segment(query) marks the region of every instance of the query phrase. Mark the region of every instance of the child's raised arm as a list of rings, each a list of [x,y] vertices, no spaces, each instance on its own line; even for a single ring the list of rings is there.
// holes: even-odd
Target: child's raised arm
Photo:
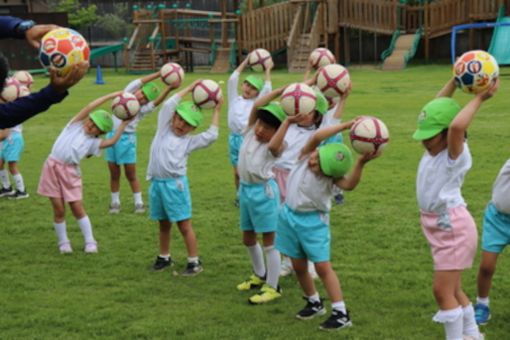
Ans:
[[[224,103],[224,101],[223,96],[218,102],[214,109],[213,115],[212,117],[211,126],[214,126],[219,128],[220,115],[223,103]]]
[[[124,131],[126,126],[133,120],[135,116],[130,119],[122,121],[115,133],[111,138],[102,140],[99,147],[102,149],[107,148],[114,145],[117,142]]]
[[[141,78],[140,77],[140,81],[142,82],[142,85],[147,83],[160,77],[160,71],[157,71],[153,73],[145,76]]]
[[[367,153],[360,156],[357,160],[353,169],[350,174],[339,179],[335,181],[335,185],[339,187],[344,190],[349,191],[353,190],[358,184],[360,181],[364,165],[371,160],[376,158],[381,154],[374,152],[372,153]]]
[[[299,157],[300,159],[304,156],[312,152],[319,146],[321,142],[334,135],[346,129],[350,129],[356,120],[351,120],[344,123],[337,124],[320,129],[312,135],[303,148]]]
[[[118,95],[124,93],[121,91],[117,91],[112,93],[111,93],[97,99],[93,101],[84,107],[71,121],[71,123],[75,123],[76,122],[81,121],[88,117],[89,114],[99,106],[112,99]]]
[[[168,86],[159,94],[159,95],[153,103],[154,103],[154,107],[156,107],[160,105],[165,99],[168,95],[173,89],[178,88],[179,85],[174,86],[173,84]]]
[[[301,122],[305,117],[306,119],[306,114],[298,114],[293,116],[288,116],[280,125],[278,129],[271,139],[269,143],[268,142],[268,147],[269,151],[274,155],[272,156],[278,157],[283,152],[284,146],[284,140],[290,124],[297,123]]]
[[[309,86],[315,83],[317,77],[318,73],[317,71],[315,76],[310,79],[308,79],[311,73],[313,68],[312,61],[309,59],[308,59],[305,72],[304,74],[303,81],[304,82]],[[315,81],[310,84],[310,83],[307,82],[311,80],[311,79],[315,79]]]
[[[257,119],[257,117],[256,113],[258,109],[259,108],[268,104],[275,98],[276,98],[281,95],[287,86],[285,86],[274,90],[263,96],[257,99],[254,104],[250,113],[247,129],[251,128],[255,123]]]
[[[436,97],[436,98],[443,97],[452,97],[456,89],[456,86],[454,77],[452,77],[437,94]]]
[[[349,96],[352,88],[352,84],[349,84],[348,88],[340,95],[340,100],[338,104],[336,105],[336,109],[333,115],[333,118],[336,119],[340,120],[342,117],[346,103],[347,99]]]

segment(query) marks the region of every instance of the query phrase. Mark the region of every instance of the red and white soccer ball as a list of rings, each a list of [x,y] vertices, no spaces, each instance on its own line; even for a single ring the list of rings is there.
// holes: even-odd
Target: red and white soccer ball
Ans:
[[[59,70],[60,74],[64,75],[69,72],[74,64],[77,64],[83,61],[88,61],[90,56],[90,50],[86,40],[78,32],[68,28],[58,28],[47,33],[41,40],[41,47],[39,53],[39,58],[43,66],[47,68],[54,67]]]
[[[324,67],[319,70],[319,74],[317,78],[317,85],[321,91],[325,96],[330,98],[337,97],[344,93],[348,89],[351,84],[351,82],[348,70],[344,66],[337,64],[331,64]]]
[[[29,72],[27,71],[21,70],[23,71],[16,71],[13,75],[13,77],[17,79],[20,83],[30,89],[30,88],[33,83],[33,78]]]
[[[139,112],[140,108],[140,104],[135,95],[131,93],[125,92],[113,98],[111,109],[114,115],[118,118],[122,120],[126,120],[134,116]]]
[[[260,48],[251,52],[248,57],[248,65],[255,71],[260,72],[264,71],[268,68],[274,67],[273,61],[270,53],[264,49]]]
[[[20,97],[22,94],[24,86],[15,78],[14,77],[10,77],[6,79],[3,90],[0,94],[0,102],[5,103],[13,101]]]
[[[335,58],[333,54],[329,49],[325,48],[317,48],[311,52],[309,59],[313,67],[316,69],[332,64],[336,62]]]
[[[280,103],[283,109],[287,115],[294,115],[302,113],[307,114],[315,110],[316,106],[316,96],[314,90],[309,86],[303,83],[293,83],[286,88],[282,94]]]
[[[474,50],[465,53],[460,57],[456,61],[453,68],[453,74],[455,78],[456,85],[466,93],[477,93],[482,92],[488,88],[499,75],[499,68],[498,63],[492,55],[482,50]]]
[[[201,80],[193,89],[192,94],[192,98],[195,104],[201,108],[207,109],[214,108],[222,97],[222,92],[220,86],[215,81],[211,80]]]
[[[179,64],[171,62],[164,65],[163,66],[160,71],[161,78],[164,83],[168,85],[172,85],[173,84],[177,85],[181,84],[184,79],[184,70]]]
[[[389,141],[389,132],[385,124],[380,119],[370,116],[365,116],[356,121],[350,130],[350,138],[353,149],[360,154],[370,153],[384,149]]]

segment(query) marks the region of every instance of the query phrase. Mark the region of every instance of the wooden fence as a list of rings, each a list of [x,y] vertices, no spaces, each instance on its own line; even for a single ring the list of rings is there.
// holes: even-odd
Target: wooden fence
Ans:
[[[398,0],[339,0],[338,13],[338,24],[343,27],[354,28],[380,33],[391,34],[396,29],[398,24],[397,19],[397,10]]]

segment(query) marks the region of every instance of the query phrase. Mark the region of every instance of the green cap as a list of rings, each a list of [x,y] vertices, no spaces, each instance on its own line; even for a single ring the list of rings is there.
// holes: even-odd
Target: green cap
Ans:
[[[152,83],[145,83],[147,84],[143,85],[142,90],[143,93],[149,101],[153,101],[158,98],[158,97],[160,93],[161,92],[159,88],[156,84],[151,82]]]
[[[193,102],[187,101],[181,103],[176,107],[176,111],[182,119],[183,119],[192,126],[197,127],[200,125],[203,119],[203,115],[196,105]]]
[[[424,106],[418,118],[418,128],[414,133],[412,137],[416,140],[425,140],[435,136],[445,129],[447,129],[461,108],[459,104],[456,101],[449,97],[442,97],[438,98],[435,98]]]
[[[283,122],[287,117],[287,116],[282,108],[279,103],[275,102],[272,102],[265,106],[263,106],[258,108],[258,110],[264,110],[269,112],[281,122]]]
[[[345,144],[337,143],[331,143],[319,147],[319,159],[320,167],[323,173],[328,176],[335,178],[339,178],[344,176],[352,168],[353,162],[353,158],[352,154],[350,150]]]
[[[113,121],[112,117],[110,113],[104,110],[100,109],[93,112],[89,114],[89,117],[102,132],[106,133],[112,130],[113,126]]]
[[[316,89],[315,91],[316,99],[316,111],[317,111],[322,115],[326,114],[328,109],[328,102],[326,98],[322,93],[321,91]]]
[[[245,81],[247,82],[251,85],[259,92],[262,90],[264,83],[264,81],[260,78],[256,76],[252,75],[250,75],[246,77]]]

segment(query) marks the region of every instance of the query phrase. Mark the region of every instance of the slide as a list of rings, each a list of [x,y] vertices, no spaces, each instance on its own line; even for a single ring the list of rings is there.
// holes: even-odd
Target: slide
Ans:
[[[496,26],[494,30],[491,42],[489,48],[488,52],[494,56],[499,64],[500,65],[510,65],[510,43],[509,45],[510,37],[510,26]],[[498,23],[510,23],[510,17],[503,17],[498,19]]]
[[[96,58],[112,53],[122,51],[124,48],[124,43],[122,42],[120,43],[108,46],[105,46],[97,48],[92,49],[90,55],[90,61],[94,60]]]

